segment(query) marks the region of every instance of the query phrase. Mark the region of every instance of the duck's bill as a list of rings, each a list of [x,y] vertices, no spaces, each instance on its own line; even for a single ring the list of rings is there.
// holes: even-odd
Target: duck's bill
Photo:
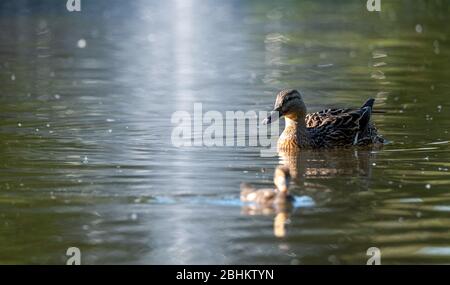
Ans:
[[[279,119],[280,115],[279,111],[275,110],[274,110],[270,112],[267,118],[262,121],[263,124],[266,125],[271,124],[273,122],[277,121]]]

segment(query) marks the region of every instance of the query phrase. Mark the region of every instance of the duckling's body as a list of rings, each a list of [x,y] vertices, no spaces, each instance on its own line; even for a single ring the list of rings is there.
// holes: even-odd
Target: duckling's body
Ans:
[[[289,194],[278,191],[278,189],[256,189],[252,186],[243,182],[241,185],[241,201],[248,203],[253,203],[264,206],[271,206],[277,204],[289,202],[293,202],[294,198]]]
[[[284,116],[286,121],[285,128],[278,141],[278,150],[287,151],[300,148],[328,148],[352,146],[360,146],[383,143],[384,139],[378,135],[375,126],[370,122],[374,99],[369,99],[360,109],[329,109],[314,113],[307,114],[305,105],[299,92],[292,89],[285,89],[278,93],[275,105],[274,111],[279,112],[280,116]],[[272,121],[273,112],[267,119],[267,124]]]
[[[295,200],[293,196],[288,192],[288,186],[290,178],[289,169],[283,166],[278,166],[275,171],[274,179],[275,189],[256,189],[252,186],[246,183],[241,184],[241,201],[249,203],[254,203],[262,207],[278,207],[287,205],[291,203]]]

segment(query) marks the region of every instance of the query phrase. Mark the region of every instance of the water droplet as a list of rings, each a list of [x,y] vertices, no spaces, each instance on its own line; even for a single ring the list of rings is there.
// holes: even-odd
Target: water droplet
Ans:
[[[84,163],[82,164],[86,164],[90,161],[88,161],[88,158],[89,157],[85,156],[82,162]]]
[[[58,100],[62,97],[58,94],[55,94],[54,97],[54,98]]]
[[[38,132],[39,132],[39,128],[36,128],[35,131]]]
[[[112,129],[109,129],[108,132],[111,133],[112,133]]]
[[[425,188],[427,189],[431,189],[431,184],[426,184]]]
[[[81,39],[79,40],[78,40],[77,44],[78,48],[85,48],[87,44],[85,39]]]
[[[22,124],[20,123],[16,124],[19,126],[17,127],[22,127]]]
[[[48,124],[47,122],[46,127],[49,128],[50,126],[49,122]]]
[[[138,215],[136,213],[132,213],[134,214],[131,214],[130,219],[134,221],[138,219]]]
[[[418,33],[422,33],[423,32],[423,28],[422,25],[418,24],[417,24],[415,28],[416,32]]]

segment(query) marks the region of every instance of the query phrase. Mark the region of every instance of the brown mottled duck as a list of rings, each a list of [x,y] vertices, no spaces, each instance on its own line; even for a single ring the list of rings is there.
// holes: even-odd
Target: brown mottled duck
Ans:
[[[274,179],[275,189],[256,189],[252,186],[246,183],[241,183],[241,201],[246,202],[254,203],[262,207],[268,207],[283,208],[295,201],[294,197],[290,195],[288,189],[290,178],[289,168],[285,166],[278,166],[275,170]]]
[[[274,108],[264,123],[269,124],[279,117],[284,117],[286,122],[285,128],[278,141],[278,149],[284,151],[306,148],[330,148],[354,146],[365,146],[384,143],[384,139],[377,133],[377,130],[371,121],[371,117],[374,99],[369,99],[362,107],[355,109],[346,108],[344,109],[328,109],[313,113],[308,114],[306,106],[300,93],[294,89],[284,89],[278,93]]]

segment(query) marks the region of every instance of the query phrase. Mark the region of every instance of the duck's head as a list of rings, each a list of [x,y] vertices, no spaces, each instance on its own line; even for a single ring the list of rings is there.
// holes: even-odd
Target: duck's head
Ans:
[[[275,103],[274,108],[270,113],[268,117],[264,120],[263,124],[269,124],[273,122],[278,118],[285,117],[290,119],[294,121],[298,121],[306,116],[307,111],[301,95],[297,90],[293,89],[282,89],[277,95]]]
[[[286,166],[279,166],[275,169],[274,178],[274,183],[276,187],[279,191],[283,193],[287,193],[288,192],[288,188],[290,181],[291,176],[290,178],[289,168]]]

